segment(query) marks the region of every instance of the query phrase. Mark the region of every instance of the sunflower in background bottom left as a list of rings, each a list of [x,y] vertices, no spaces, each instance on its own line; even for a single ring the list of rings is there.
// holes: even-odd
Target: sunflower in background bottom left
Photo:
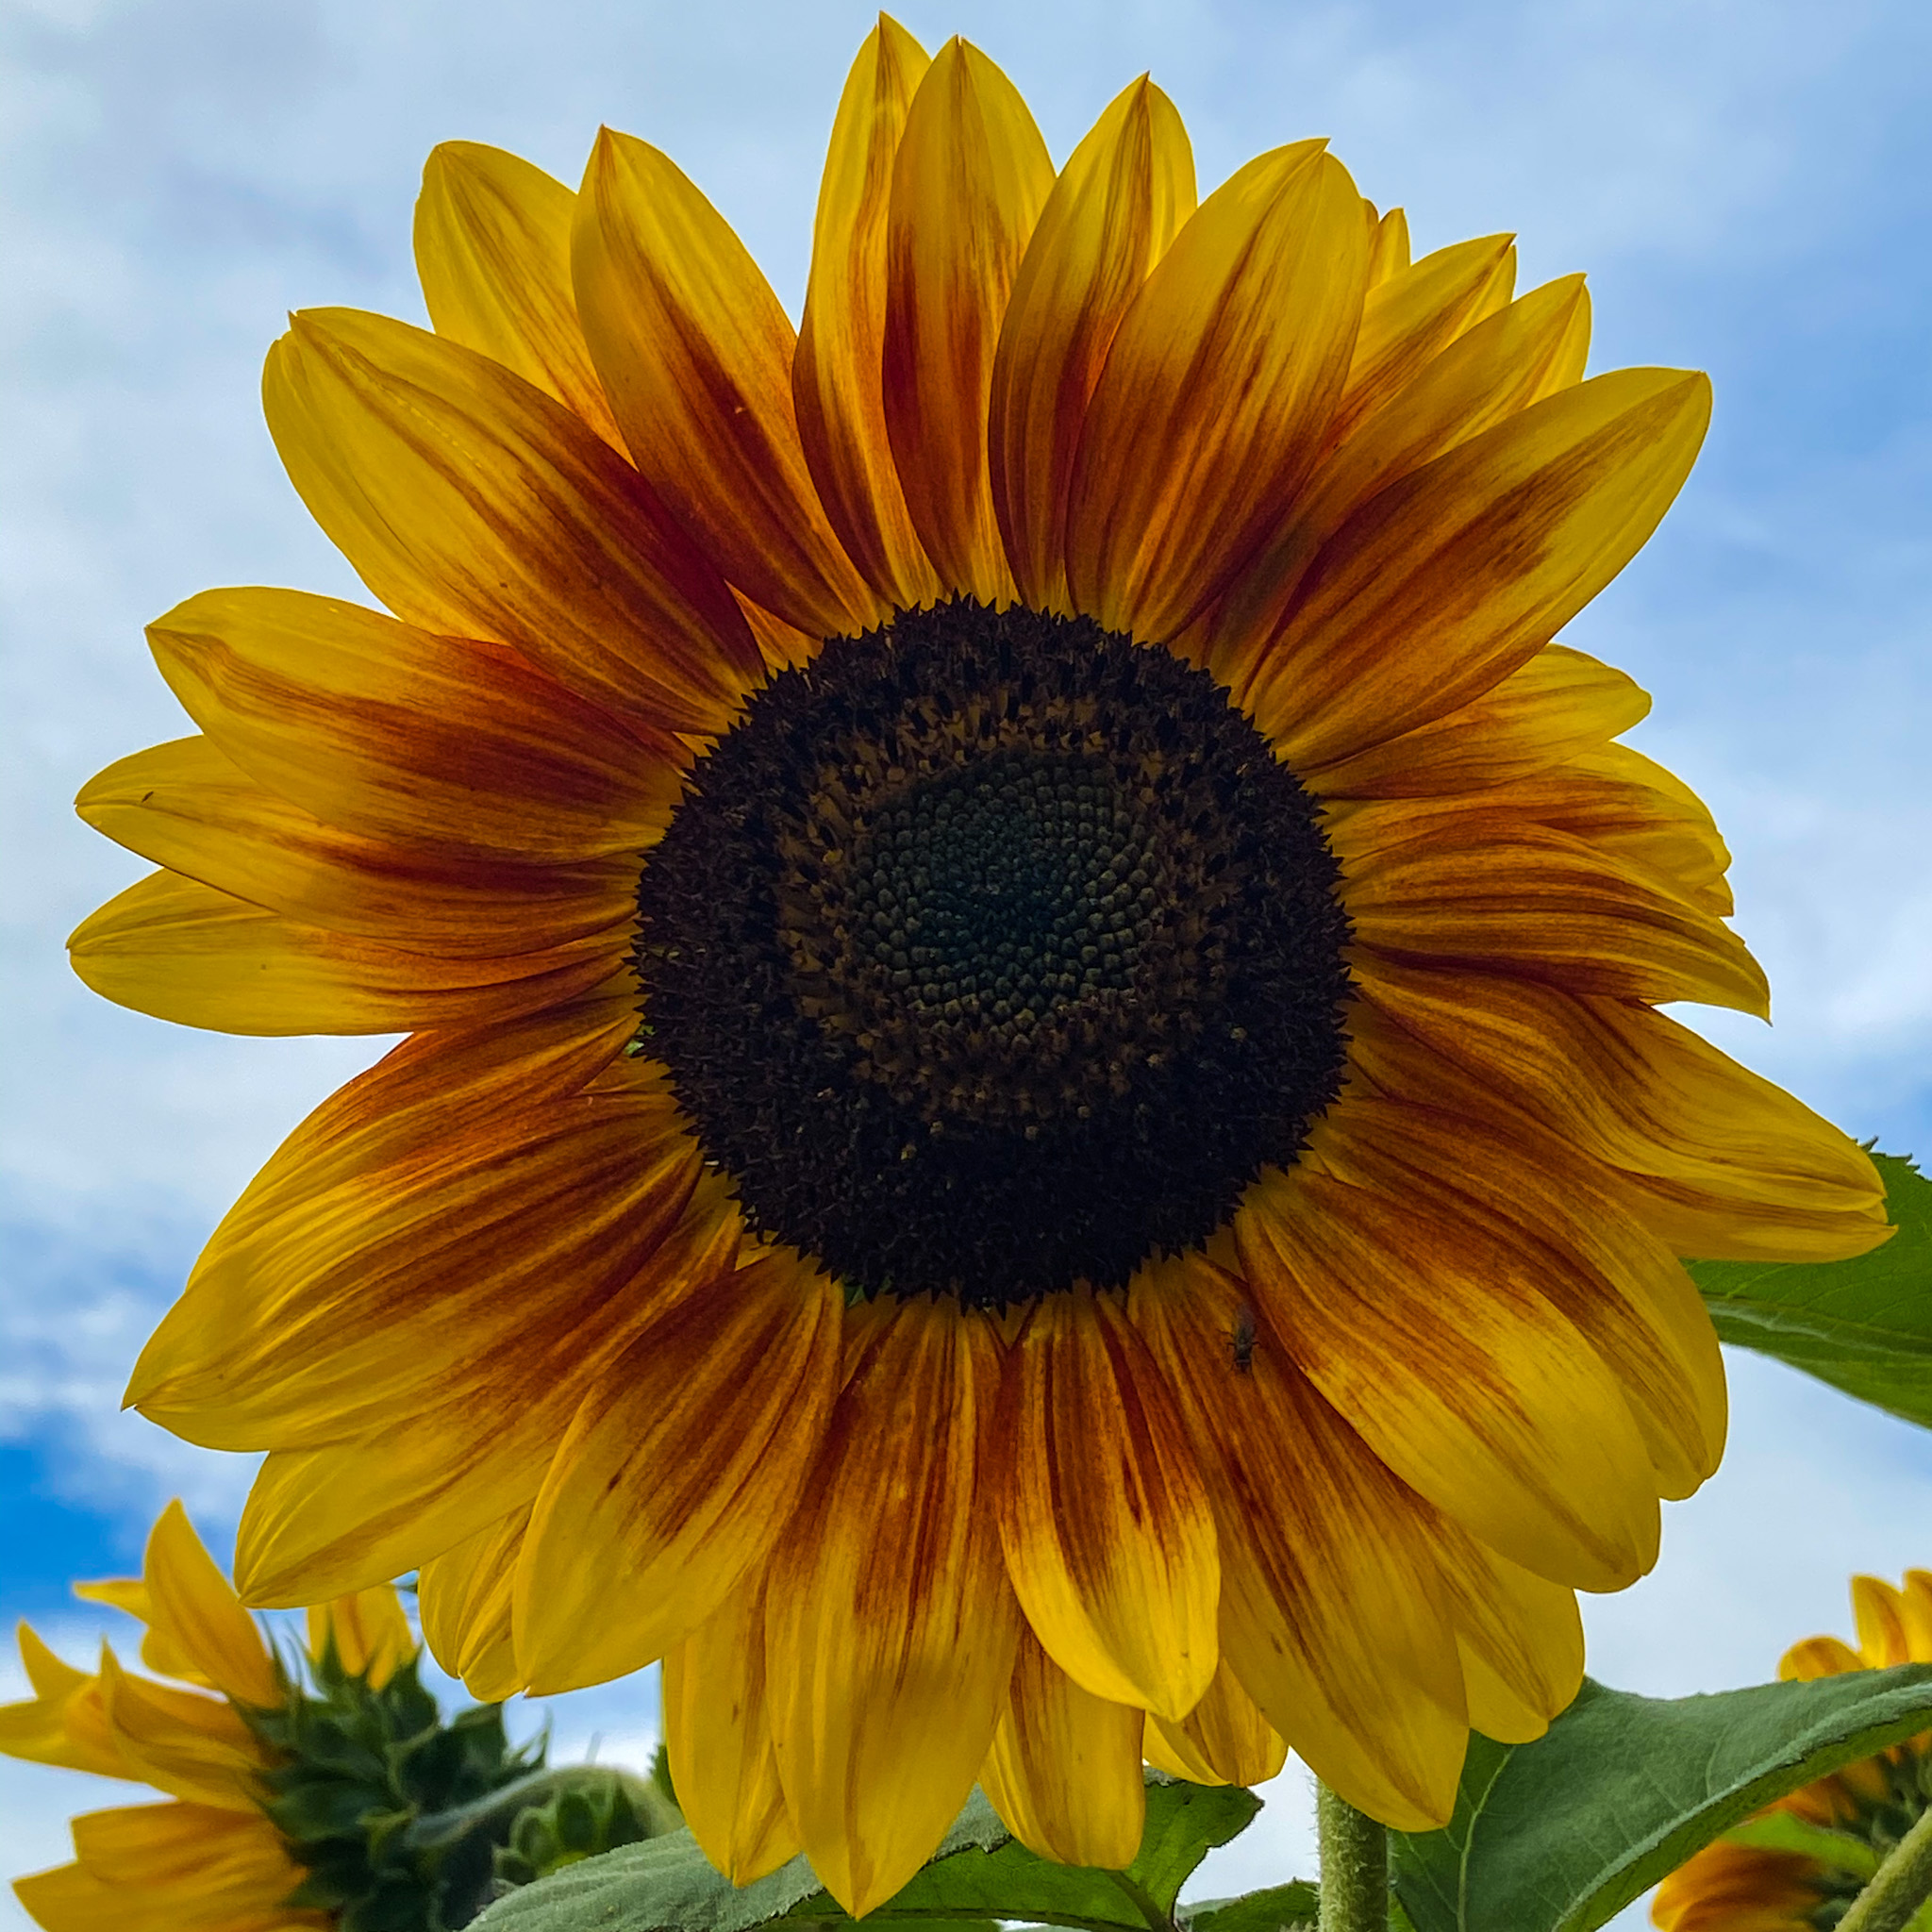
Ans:
[[[78,1595],[129,1612],[147,1625],[139,1657],[153,1677],[127,1671],[105,1642],[93,1674],[68,1666],[23,1623],[18,1639],[34,1699],[0,1707],[0,1753],[149,1785],[171,1800],[91,1812],[73,1820],[75,1862],[18,1880],[14,1888],[31,1918],[52,1932],[280,1932],[344,1926],[371,1893],[416,1882],[405,1874],[340,1870],[343,1850],[317,1824],[345,1798],[406,1809],[464,1802],[523,1775],[530,1766],[506,1748],[496,1709],[474,1709],[442,1727],[432,1696],[415,1681],[416,1643],[393,1589],[384,1584],[309,1610],[306,1678],[274,1651],[175,1502],[153,1527],[141,1578],[75,1586]],[[343,1792],[346,1759],[387,1760],[388,1791]],[[375,1746],[375,1759],[341,1745]]]

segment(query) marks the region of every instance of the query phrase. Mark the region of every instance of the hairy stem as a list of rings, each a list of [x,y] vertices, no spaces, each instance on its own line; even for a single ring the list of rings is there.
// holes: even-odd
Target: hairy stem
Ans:
[[[1840,1924],[1840,1932],[1901,1932],[1912,1923],[1915,1913],[1932,1898],[1932,1810],[1924,1813],[1882,1864]]]
[[[1319,1787],[1318,1812],[1320,1860],[1320,1932],[1388,1932],[1390,1918],[1386,1827],[1359,1812],[1324,1785]]]

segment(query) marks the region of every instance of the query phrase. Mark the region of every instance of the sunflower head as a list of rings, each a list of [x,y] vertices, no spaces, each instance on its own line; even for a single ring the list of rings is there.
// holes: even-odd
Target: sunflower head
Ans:
[[[1776,1802],[1757,1818],[1782,1813],[1845,1836],[1852,1854],[1838,1865],[1804,1854],[1720,1840],[1691,1858],[1660,1884],[1652,1906],[1652,1923],[1668,1932],[1833,1932],[1873,1873],[1932,1805],[1932,1734],[1912,1739],[1812,1783]],[[1779,1661],[1782,1681],[1803,1681],[1907,1663],[1932,1663],[1932,1573],[1908,1570],[1899,1589],[1869,1575],[1855,1575],[1850,1585],[1858,1643],[1855,1647],[1835,1637],[1819,1636],[1795,1643]]]
[[[1621,1589],[1655,1560],[1661,1498],[1689,1494],[1722,1453],[1725,1394],[1714,1334],[1679,1257],[1843,1256],[1885,1239],[1881,1181],[1848,1140],[1658,1009],[1687,1000],[1763,1012],[1764,976],[1728,924],[1727,850],[1689,788],[1619,740],[1649,706],[1631,680],[1556,637],[1643,544],[1690,469],[1709,410],[1702,375],[1651,368],[1586,375],[1590,305],[1577,276],[1517,294],[1507,236],[1411,255],[1404,217],[1370,207],[1319,140],[1274,148],[1201,198],[1181,118],[1148,80],[1126,87],[1058,168],[1011,82],[963,41],[927,53],[881,19],[837,106],[797,329],[725,220],[661,151],[607,130],[575,192],[504,153],[456,143],[431,158],[415,232],[431,331],[341,309],[303,313],[269,355],[264,406],[291,478],[387,612],[285,591],[207,591],[151,628],[157,660],[203,734],[124,760],[81,794],[86,817],[161,867],[75,936],[88,982],[153,1014],[244,1032],[407,1032],[408,1040],[301,1126],[228,1215],[137,1368],[129,1399],[196,1442],[268,1452],[237,1554],[251,1601],[297,1604],[419,1570],[426,1638],[478,1695],[575,1687],[662,1659],[675,1787],[701,1844],[740,1881],[805,1851],[846,1908],[870,1910],[926,1857],[979,1778],[1025,1842],[1078,1863],[1125,1864],[1140,1841],[1142,1756],[1235,1778],[1293,1748],[1353,1804],[1410,1830],[1448,1817],[1468,1733],[1533,1738],[1579,1681],[1575,1589]]]

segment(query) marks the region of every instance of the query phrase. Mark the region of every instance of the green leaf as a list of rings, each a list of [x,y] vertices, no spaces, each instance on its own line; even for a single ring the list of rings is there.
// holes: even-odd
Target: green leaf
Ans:
[[[1874,1154],[1887,1187],[1887,1210],[1898,1232],[1868,1255],[1845,1261],[1797,1263],[1689,1261],[1722,1341],[1776,1357],[1857,1398],[1915,1423],[1932,1426],[1932,1182],[1906,1158]]]
[[[1645,1699],[1586,1682],[1575,1702],[1538,1742],[1511,1748],[1473,1735],[1453,1819],[1444,1830],[1420,1835],[1390,1834],[1393,1887],[1418,1932],[1591,1932],[1696,1852],[1768,1803],[1825,1774],[1932,1726],[1932,1664],[1671,1700]]]
[[[1113,1932],[1166,1932],[1179,1889],[1208,1850],[1235,1837],[1260,1809],[1260,1801],[1243,1788],[1196,1786],[1147,1773],[1147,1823],[1140,1855],[1124,1874],[1058,1865],[1037,1857],[1012,1838],[982,1794],[975,1790],[934,1857],[894,1898],[869,1914],[865,1924],[908,1928],[924,1922],[1022,1921]],[[688,1832],[679,1832],[577,1863],[500,1899],[475,1923],[487,1932],[570,1932],[591,1926],[601,1932],[748,1932],[779,1919],[804,1919],[840,1927],[852,1923],[818,1883],[804,1857],[749,1886],[736,1890],[711,1867]],[[1254,1932],[1229,1924],[1221,1932]]]
[[[1307,1881],[1293,1881],[1233,1898],[1200,1902],[1181,1907],[1176,1917],[1182,1932],[1276,1932],[1283,1927],[1314,1926],[1319,1923],[1319,1887]]]
[[[1812,1823],[1785,1810],[1774,1810],[1747,1820],[1723,1834],[1726,1841],[1754,1849],[1799,1855],[1809,1857],[1859,1881],[1868,1881],[1878,1869],[1880,1856],[1873,1844],[1850,1833]]]

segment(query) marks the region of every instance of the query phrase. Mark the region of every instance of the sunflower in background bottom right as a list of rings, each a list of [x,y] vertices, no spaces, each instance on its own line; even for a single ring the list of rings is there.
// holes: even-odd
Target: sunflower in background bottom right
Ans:
[[[1839,1925],[1863,1887],[1863,1877],[1807,1855],[1719,1839],[1661,1882],[1652,1904],[1652,1923],[1663,1932],[1828,1932]],[[1787,1812],[1804,1823],[1844,1834],[1870,1849],[1874,1870],[1932,1803],[1932,1733],[1849,1765],[1779,1800],[1757,1817]],[[1781,1680],[1801,1681],[1911,1662],[1932,1662],[1932,1573],[1913,1569],[1898,1590],[1872,1576],[1854,1576],[1851,1587],[1858,1647],[1826,1635],[1792,1645],[1779,1663]]]

